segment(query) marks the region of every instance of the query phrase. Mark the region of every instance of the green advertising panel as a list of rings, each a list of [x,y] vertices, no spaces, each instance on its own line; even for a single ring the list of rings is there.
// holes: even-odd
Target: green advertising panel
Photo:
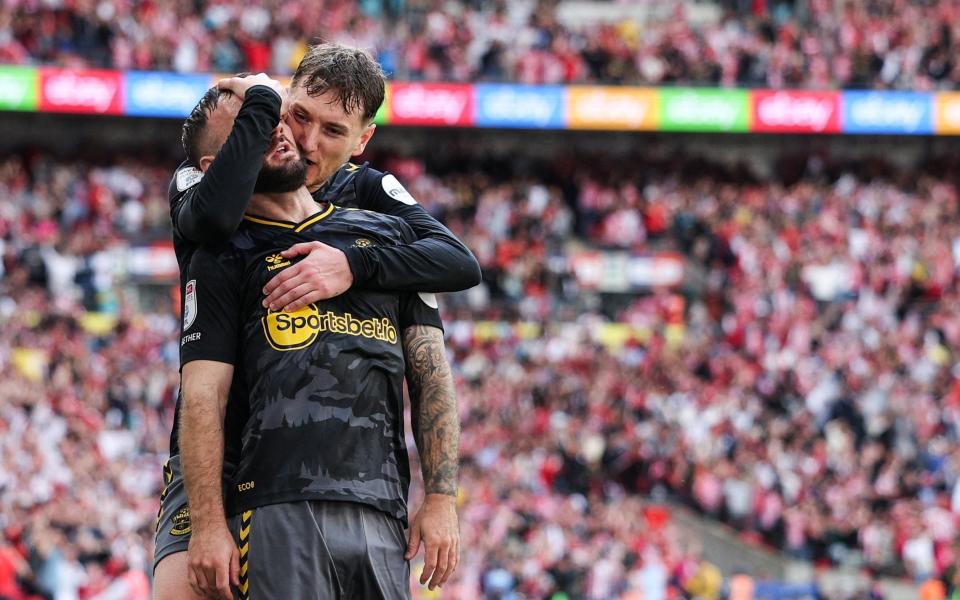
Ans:
[[[374,124],[387,124],[388,122],[390,95],[390,84],[388,81],[385,87],[385,94],[384,101],[379,108],[374,118]]]
[[[660,88],[660,113],[661,117],[660,130],[667,131],[711,132],[747,132],[749,127],[749,93],[745,90],[731,90],[684,88]]]
[[[37,110],[38,104],[38,70],[33,67],[7,66],[0,66],[0,110],[31,111]]]

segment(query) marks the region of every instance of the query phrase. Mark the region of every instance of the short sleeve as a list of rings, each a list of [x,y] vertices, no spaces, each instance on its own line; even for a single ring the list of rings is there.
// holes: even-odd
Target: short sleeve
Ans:
[[[190,264],[189,277],[182,290],[183,304],[183,318],[181,334],[181,366],[196,360],[212,360],[235,365],[239,343],[241,311],[241,289],[239,283],[239,274],[225,266],[218,256],[204,249],[200,249],[194,255]]]
[[[440,317],[438,301],[436,295],[432,293],[412,292],[405,292],[400,294],[400,326],[401,330],[413,325],[420,325],[433,326],[443,331],[442,321]]]

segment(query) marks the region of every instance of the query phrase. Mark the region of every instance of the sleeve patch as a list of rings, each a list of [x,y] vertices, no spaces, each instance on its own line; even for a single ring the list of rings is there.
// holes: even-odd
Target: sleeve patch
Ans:
[[[382,186],[385,193],[392,198],[408,205],[414,205],[418,203],[391,173],[383,177],[381,181]]]
[[[192,325],[196,319],[197,313],[196,280],[191,280],[186,283],[184,299],[183,328],[184,331],[188,330]]]
[[[203,178],[203,173],[198,169],[194,167],[188,167],[177,171],[176,182],[178,191],[182,192],[197,184]]]
[[[418,292],[418,296],[425,304],[431,308],[436,309],[439,307],[437,298],[435,293],[426,293]]]

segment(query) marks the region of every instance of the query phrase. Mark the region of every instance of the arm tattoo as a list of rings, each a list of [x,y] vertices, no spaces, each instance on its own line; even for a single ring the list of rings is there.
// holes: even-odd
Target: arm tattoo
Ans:
[[[406,363],[406,374],[411,400],[411,418],[414,436],[420,456],[422,473],[427,494],[439,494],[456,495],[459,460],[459,444],[460,428],[452,373],[445,356],[443,335],[440,329],[431,326],[415,325],[404,329],[403,340]]]

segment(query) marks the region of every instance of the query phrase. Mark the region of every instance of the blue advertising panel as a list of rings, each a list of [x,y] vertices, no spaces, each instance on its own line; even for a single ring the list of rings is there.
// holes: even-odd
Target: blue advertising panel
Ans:
[[[847,133],[905,134],[933,134],[933,95],[928,93],[877,91],[842,92],[842,132]]]
[[[475,89],[476,97],[474,126],[482,127],[561,129],[565,127],[564,119],[565,105],[565,90],[563,86],[535,86],[496,84],[476,84]]]
[[[791,583],[772,581],[757,581],[754,591],[754,597],[758,600],[819,600],[822,596],[820,591],[815,583]]]
[[[186,117],[213,82],[211,75],[180,74],[163,72],[125,72],[124,114],[139,116],[164,117]]]

